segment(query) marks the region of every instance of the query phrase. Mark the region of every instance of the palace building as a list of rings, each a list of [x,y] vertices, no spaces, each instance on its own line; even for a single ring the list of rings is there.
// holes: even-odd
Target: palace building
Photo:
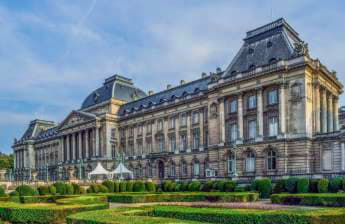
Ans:
[[[256,178],[267,177],[277,179],[289,176],[311,176],[316,177],[341,175],[345,173],[345,131],[340,130],[340,120],[345,118],[345,110],[339,110],[339,97],[343,91],[343,86],[337,78],[336,73],[331,71],[317,59],[313,59],[309,54],[308,46],[294,29],[282,18],[271,23],[247,32],[242,46],[225,70],[218,69],[210,74],[203,73],[199,79],[188,82],[182,80],[178,86],[168,85],[166,89],[157,93],[150,92],[147,94],[136,86],[131,79],[118,75],[107,78],[102,86],[87,96],[80,109],[73,111],[59,124],[50,121],[36,120],[32,121],[23,136],[14,143],[15,166],[14,175],[16,180],[46,180],[85,179],[88,173],[100,162],[109,171],[114,169],[119,163],[119,155],[124,155],[125,166],[132,171],[135,179],[151,179],[157,181],[168,179],[183,181],[198,179],[202,180],[230,178],[245,182]]]

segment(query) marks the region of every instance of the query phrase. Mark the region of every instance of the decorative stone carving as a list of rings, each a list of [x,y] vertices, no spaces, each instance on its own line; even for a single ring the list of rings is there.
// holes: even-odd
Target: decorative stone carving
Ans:
[[[218,105],[216,103],[212,103],[214,104],[211,104],[210,109],[210,114],[211,118],[217,118],[218,116]]]
[[[211,82],[218,82],[218,79],[219,81],[221,77],[220,73],[212,73],[211,71],[210,75],[211,79]]]
[[[299,42],[294,43],[294,54],[297,56],[303,56],[301,55],[309,56],[309,51],[308,44],[303,41]]]

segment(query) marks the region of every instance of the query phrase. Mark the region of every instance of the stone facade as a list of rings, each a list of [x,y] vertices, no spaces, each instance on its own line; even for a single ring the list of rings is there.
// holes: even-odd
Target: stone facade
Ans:
[[[208,75],[203,73],[201,78],[191,82],[181,81],[181,85],[174,87],[169,86],[162,92],[147,95],[135,86],[130,79],[116,75],[105,80],[104,85],[90,94],[83,103],[81,109],[71,112],[61,124],[57,125],[52,122],[39,120],[32,121],[23,137],[13,145],[15,157],[15,179],[20,180],[33,180],[84,179],[99,161],[108,170],[114,169],[118,163],[116,159],[120,154],[125,154],[125,165],[134,172],[135,178],[159,180],[168,179],[180,180],[230,178],[246,181],[262,177],[280,178],[293,175],[305,175],[322,176],[343,174],[345,169],[345,133],[340,131],[339,118],[344,119],[344,113],[339,114],[339,97],[343,91],[343,86],[337,78],[335,73],[330,72],[321,62],[310,57],[307,44],[300,39],[297,33],[283,18],[269,24],[248,32],[243,45],[226,70],[218,69]]]

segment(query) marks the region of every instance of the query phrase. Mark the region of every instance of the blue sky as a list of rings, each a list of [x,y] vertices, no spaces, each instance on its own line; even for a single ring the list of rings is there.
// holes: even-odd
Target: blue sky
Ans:
[[[344,15],[345,7],[343,1],[324,1],[300,0],[278,1],[269,0],[251,1],[212,0],[207,1],[195,0],[184,1],[180,0],[155,1],[151,0],[140,1],[124,0],[55,0],[1,0],[0,5],[0,136],[0,152],[10,152],[13,139],[21,137],[30,121],[36,118],[51,120],[59,122],[73,109],[78,109],[86,96],[96,88],[100,86],[105,78],[116,73],[131,77],[138,86],[146,91],[152,89],[156,91],[163,90],[168,83],[176,85],[180,79],[191,80],[198,78],[202,72],[215,71],[216,67],[226,68],[240,47],[246,31],[267,23],[271,21],[271,7],[274,20],[282,16],[299,32],[302,39],[309,43],[311,57],[318,58],[331,70],[336,70],[339,78],[345,83],[345,65],[344,61],[345,43]],[[345,99],[342,95],[341,102],[345,106]]]

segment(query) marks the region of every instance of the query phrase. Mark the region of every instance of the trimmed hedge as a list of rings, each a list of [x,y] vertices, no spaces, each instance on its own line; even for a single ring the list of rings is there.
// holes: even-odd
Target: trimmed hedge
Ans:
[[[115,192],[114,187],[114,182],[110,180],[107,180],[103,182],[102,185],[104,185],[106,188],[107,186],[108,192],[113,193],[111,192]]]
[[[345,193],[336,193],[314,194],[308,193],[310,194],[276,194],[271,196],[271,202],[277,204],[294,205],[319,206],[342,207],[345,206]]]
[[[30,187],[32,186],[26,185],[21,185],[19,186],[14,190],[19,193],[19,196],[33,196],[38,195],[38,191],[34,188]]]
[[[342,178],[338,177],[330,179],[329,184],[329,191],[335,193],[339,192],[342,188]]]
[[[67,191],[66,186],[67,185],[63,182],[60,181],[53,184],[53,185],[56,189],[56,193],[60,195],[65,195]]]
[[[146,184],[146,190],[149,192],[156,192],[156,185],[152,182],[146,182],[145,186]]]
[[[0,187],[0,197],[5,197],[6,195],[5,190],[1,185]]]
[[[257,189],[260,194],[260,197],[263,198],[269,198],[272,190],[272,187],[271,180],[267,178],[262,179],[258,180],[257,185]]]
[[[300,178],[299,180],[298,178],[297,185],[297,193],[308,193],[309,189],[309,179],[305,178]]]
[[[215,192],[213,193],[169,193],[171,194],[166,193],[146,194],[120,194],[108,195],[108,201],[116,203],[139,203],[160,202],[198,202],[202,201],[217,202],[250,202],[257,201],[259,196],[257,193],[219,193]]]
[[[327,193],[328,191],[329,183],[328,179],[320,179],[318,182],[318,192],[321,193]]]
[[[292,193],[296,193],[297,191],[297,183],[299,179],[295,177],[291,177],[287,179],[285,183],[285,188],[287,192]]]

